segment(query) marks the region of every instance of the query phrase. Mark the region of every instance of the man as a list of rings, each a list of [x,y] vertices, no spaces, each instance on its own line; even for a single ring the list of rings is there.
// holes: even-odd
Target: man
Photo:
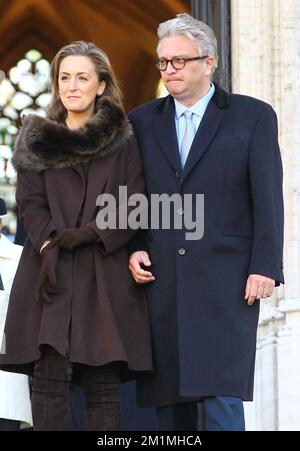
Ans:
[[[283,224],[282,169],[277,136],[277,120],[273,109],[266,103],[249,97],[227,93],[210,81],[217,64],[217,44],[212,30],[205,24],[186,14],[180,14],[174,19],[160,24],[158,31],[159,38],[157,68],[170,95],[138,107],[129,114],[141,149],[147,186],[149,194],[204,194],[204,236],[197,240],[186,239],[186,229],[152,229],[147,232],[145,240],[139,239],[131,243],[129,268],[136,282],[146,286],[152,326],[155,373],[138,384],[138,400],[140,406],[156,405],[158,424],[164,430],[196,429],[196,401],[202,401],[205,430],[245,430],[242,400],[252,400],[259,299],[271,296],[274,286],[284,282],[282,271]],[[178,208],[174,213],[183,217],[191,214],[190,209]]]

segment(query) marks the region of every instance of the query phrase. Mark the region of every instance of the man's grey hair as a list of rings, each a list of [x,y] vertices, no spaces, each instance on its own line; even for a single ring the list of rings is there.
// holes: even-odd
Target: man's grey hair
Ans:
[[[194,41],[200,52],[200,56],[207,55],[212,56],[215,60],[215,64],[213,72],[217,66],[218,60],[217,45],[217,41],[213,31],[208,25],[194,18],[187,13],[177,14],[176,18],[166,21],[160,24],[157,31],[159,41],[157,48],[157,53],[159,50],[160,42],[163,38],[178,35],[184,35]]]

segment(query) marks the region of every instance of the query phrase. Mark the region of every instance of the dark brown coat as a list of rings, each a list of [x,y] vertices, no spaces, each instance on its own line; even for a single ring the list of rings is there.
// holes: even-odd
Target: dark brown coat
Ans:
[[[17,201],[28,235],[12,290],[5,329],[6,339],[6,354],[0,357],[1,368],[17,372],[31,373],[34,361],[40,358],[40,344],[49,344],[65,355],[69,355],[71,361],[96,366],[115,361],[123,362],[122,366],[124,379],[135,377],[135,371],[152,371],[148,314],[143,290],[134,283],[128,270],[128,258],[126,244],[136,233],[132,230],[99,230],[95,220],[98,210],[96,203],[97,196],[102,193],[118,194],[119,185],[128,185],[128,194],[144,192],[144,183],[138,149],[124,114],[114,103],[104,99],[102,109],[80,130],[69,130],[64,125],[32,115],[26,119],[19,137],[13,163],[18,171]],[[64,250],[60,251],[57,283],[62,289],[61,293],[53,295],[52,305],[34,301],[34,292],[41,261],[39,250],[42,244],[52,234],[77,225],[81,210],[81,225],[88,225],[96,231],[99,237],[99,243],[80,246],[74,253]],[[92,159],[86,183],[81,163]]]

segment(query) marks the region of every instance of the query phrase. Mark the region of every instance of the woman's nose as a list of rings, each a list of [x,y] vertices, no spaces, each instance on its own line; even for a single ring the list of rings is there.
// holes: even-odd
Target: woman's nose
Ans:
[[[74,79],[70,79],[69,85],[69,89],[72,90],[78,89],[77,88],[77,81],[74,77]]]

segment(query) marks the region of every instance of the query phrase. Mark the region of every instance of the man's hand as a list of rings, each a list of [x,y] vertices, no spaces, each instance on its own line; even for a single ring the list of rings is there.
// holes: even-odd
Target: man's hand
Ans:
[[[245,300],[247,300],[248,305],[252,305],[256,299],[266,298],[272,295],[273,289],[275,285],[275,281],[273,279],[260,275],[254,274],[250,274],[248,277],[246,286],[245,295]]]
[[[136,283],[141,284],[146,284],[155,280],[155,278],[150,271],[146,271],[140,266],[143,265],[150,268],[151,264],[148,253],[144,251],[138,251],[131,254],[129,261],[129,269]]]

